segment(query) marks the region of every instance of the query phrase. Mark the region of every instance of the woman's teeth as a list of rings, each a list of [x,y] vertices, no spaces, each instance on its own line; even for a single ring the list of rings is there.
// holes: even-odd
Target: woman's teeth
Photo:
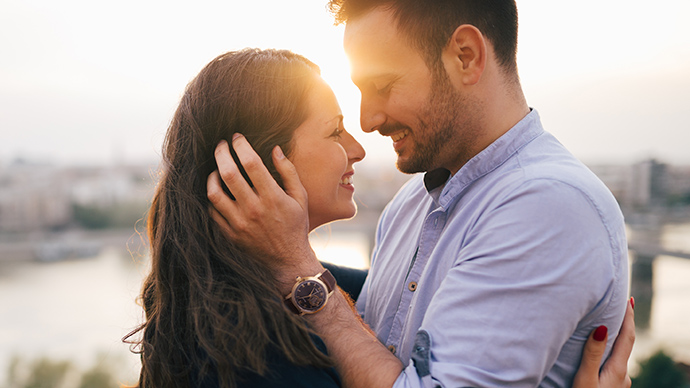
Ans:
[[[391,135],[391,139],[395,142],[396,142],[402,139],[408,135],[409,133],[408,129],[400,132]]]
[[[340,184],[346,185],[350,185],[353,184],[353,177],[354,176],[351,175],[341,178]]]

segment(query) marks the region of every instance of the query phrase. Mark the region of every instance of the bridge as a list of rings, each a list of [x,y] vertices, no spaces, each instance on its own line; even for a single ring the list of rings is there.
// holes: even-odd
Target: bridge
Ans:
[[[654,281],[653,264],[655,259],[660,256],[667,256],[685,259],[690,259],[690,253],[680,251],[665,249],[659,244],[640,243],[630,242],[629,247],[632,262],[631,271],[631,293],[634,298],[636,303],[635,316],[636,327],[641,330],[649,329],[650,324],[652,307],[654,292]]]
[[[636,255],[641,258],[653,258],[657,256],[669,256],[673,257],[686,259],[690,259],[690,252],[676,251],[669,250],[659,246],[640,244],[631,243],[628,247],[629,250],[635,252]]]

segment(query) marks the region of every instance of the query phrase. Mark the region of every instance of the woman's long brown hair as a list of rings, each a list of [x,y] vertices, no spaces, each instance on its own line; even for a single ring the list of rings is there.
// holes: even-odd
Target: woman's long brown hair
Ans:
[[[236,131],[244,134],[278,180],[270,155],[273,147],[279,144],[289,157],[291,149],[290,144],[294,130],[307,118],[307,95],[318,77],[319,68],[303,57],[288,51],[247,49],[221,55],[209,63],[187,87],[168,129],[163,148],[162,174],[148,215],[147,230],[151,248],[151,271],[144,283],[141,297],[145,313],[145,322],[125,339],[138,332],[141,337],[136,343],[141,354],[142,366],[139,387],[188,387],[200,382],[211,371],[215,370],[221,387],[237,387],[239,374],[248,372],[267,373],[265,358],[267,351],[282,352],[290,362],[300,365],[330,366],[330,360],[314,346],[304,322],[285,308],[270,269],[266,265],[240,250],[224,235],[209,214],[209,202],[206,195],[206,179],[215,168],[214,148],[221,139],[230,140]]]

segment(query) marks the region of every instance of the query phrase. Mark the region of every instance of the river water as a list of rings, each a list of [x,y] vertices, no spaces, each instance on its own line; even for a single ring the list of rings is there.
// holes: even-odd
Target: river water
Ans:
[[[662,349],[677,360],[690,365],[690,259],[677,258],[666,256],[659,256],[654,260],[653,269],[654,299],[653,297],[650,326],[646,332],[638,332],[632,358],[640,360],[644,359],[658,350]],[[661,245],[671,251],[690,252],[690,224],[666,225],[661,234]],[[631,371],[635,370],[635,365],[631,363]]]
[[[129,352],[128,347],[120,339],[141,321],[141,311],[135,302],[146,268],[145,256],[107,248],[94,258],[51,263],[21,262],[7,263],[0,261],[0,387],[5,385],[7,366],[14,355],[28,360],[46,356],[59,360],[70,360],[79,368],[88,369],[97,357],[106,357],[116,368],[121,383],[134,383],[138,372],[138,357]],[[640,359],[662,347],[679,360],[690,363],[690,260],[660,257],[655,262],[655,292],[650,329],[645,333],[639,333],[633,357]],[[368,237],[351,232],[345,235],[323,233],[312,237],[313,243],[319,256],[345,265],[367,267]],[[690,251],[690,224],[666,227],[661,239],[668,248]]]

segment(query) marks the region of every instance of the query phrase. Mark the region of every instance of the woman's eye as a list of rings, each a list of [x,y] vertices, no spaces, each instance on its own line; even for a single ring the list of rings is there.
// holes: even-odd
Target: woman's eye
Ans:
[[[341,134],[345,131],[342,129],[336,129],[330,136],[335,138],[339,139],[341,138]]]

